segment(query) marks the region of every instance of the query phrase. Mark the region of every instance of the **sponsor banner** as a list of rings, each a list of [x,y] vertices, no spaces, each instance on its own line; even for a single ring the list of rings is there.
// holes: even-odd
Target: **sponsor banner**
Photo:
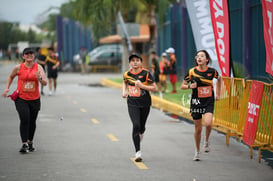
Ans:
[[[228,9],[228,5],[226,0],[210,0],[210,9],[212,24],[214,32],[215,44],[218,60],[219,66],[221,70],[222,74],[222,76],[226,76],[229,77],[230,75],[229,51],[229,20]]]
[[[266,72],[272,75],[273,77],[273,0],[262,0],[263,21],[264,37],[266,52]]]
[[[251,145],[253,145],[255,140],[256,133],[259,115],[261,103],[261,99],[262,97],[264,84],[262,82],[256,81],[252,81],[251,86],[250,94],[248,104],[248,108],[246,121],[243,136],[243,140],[246,144]]]
[[[221,71],[218,63],[215,45],[215,41],[214,36],[213,29],[211,21],[210,9],[209,0],[186,0],[186,4],[191,24],[194,37],[195,43],[197,50],[202,50],[202,49],[206,50],[209,54],[211,58],[212,62],[210,66],[211,66],[216,69],[219,73],[220,75]]]

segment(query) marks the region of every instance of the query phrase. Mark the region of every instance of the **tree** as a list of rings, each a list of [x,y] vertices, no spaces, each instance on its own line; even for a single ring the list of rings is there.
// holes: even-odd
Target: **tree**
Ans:
[[[120,10],[125,21],[126,22],[136,22],[142,24],[144,23],[149,25],[150,35],[150,49],[155,49],[157,23],[156,22],[156,16],[159,12],[159,23],[163,22],[164,17],[169,4],[175,0],[116,0],[115,1],[111,0],[74,0],[76,1],[71,1],[62,5],[60,9],[60,15],[72,19],[77,20],[81,23],[87,26],[91,26],[93,34],[93,39],[96,40],[107,35],[113,34],[116,28],[117,20],[117,15]],[[44,27],[46,27],[50,30],[55,30],[55,22],[50,17],[49,22],[44,23]]]

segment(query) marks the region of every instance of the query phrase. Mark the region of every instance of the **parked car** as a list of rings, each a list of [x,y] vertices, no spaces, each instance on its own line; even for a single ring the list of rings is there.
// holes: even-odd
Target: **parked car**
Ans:
[[[91,57],[96,55],[95,54],[99,53],[99,52],[111,49],[112,50],[118,51],[122,50],[122,45],[120,44],[109,44],[105,45],[101,45],[95,48],[87,54],[89,55],[90,59]]]
[[[89,64],[92,65],[106,65],[108,64],[113,65],[117,64],[116,65],[120,62],[116,59],[121,59],[122,49],[122,45],[120,44],[108,44],[106,45],[101,45],[95,48],[91,51],[88,54],[90,62]],[[73,56],[74,65],[75,64],[79,64],[80,60],[80,58],[79,54],[77,54]],[[94,60],[97,59],[99,60]]]
[[[106,49],[101,51],[100,51],[92,56],[90,56],[89,66],[90,65],[116,65],[120,66],[121,65],[122,53],[121,49]]]

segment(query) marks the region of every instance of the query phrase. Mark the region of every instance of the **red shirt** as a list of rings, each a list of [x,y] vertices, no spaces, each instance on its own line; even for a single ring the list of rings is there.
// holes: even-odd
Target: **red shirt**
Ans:
[[[38,64],[36,63],[34,63],[32,67],[28,68],[28,66],[27,68],[23,62],[22,64],[21,62],[20,67],[18,74],[18,78],[17,89],[19,90],[19,94],[18,97],[25,100],[35,100],[39,98],[40,98],[39,85],[39,83],[37,77],[36,78],[35,74],[38,70]]]

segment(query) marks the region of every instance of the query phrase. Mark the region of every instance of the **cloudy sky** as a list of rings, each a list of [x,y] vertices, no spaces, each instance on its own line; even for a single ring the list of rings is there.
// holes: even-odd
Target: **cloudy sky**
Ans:
[[[40,14],[44,12],[50,8],[51,7],[60,7],[62,3],[65,3],[70,1],[68,0],[0,0],[0,20],[5,20],[11,22],[18,22],[22,24],[33,24],[39,20],[39,18],[44,18]],[[57,12],[59,11],[55,9],[51,11],[50,12]]]

